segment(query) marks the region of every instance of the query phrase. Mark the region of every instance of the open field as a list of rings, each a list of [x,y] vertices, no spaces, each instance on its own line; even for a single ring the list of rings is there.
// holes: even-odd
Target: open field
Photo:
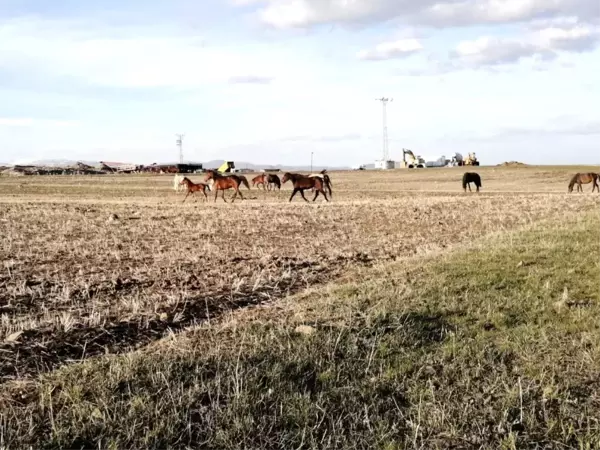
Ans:
[[[484,185],[481,194],[461,192],[462,168],[380,172],[332,172],[333,202],[306,204],[299,197],[289,204],[290,186],[278,193],[241,190],[248,200],[226,203],[181,202],[184,195],[173,192],[171,176],[0,177],[0,445],[55,448],[107,447],[314,448],[520,448],[600,445],[600,334],[598,330],[600,263],[600,196],[584,184],[584,194],[566,194],[569,175],[579,170],[600,172],[600,168],[478,168]],[[309,325],[309,335],[294,333],[297,325]]]

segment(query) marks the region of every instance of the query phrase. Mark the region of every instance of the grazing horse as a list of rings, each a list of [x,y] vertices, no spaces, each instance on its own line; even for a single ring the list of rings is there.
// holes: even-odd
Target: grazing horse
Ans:
[[[325,183],[321,177],[307,177],[309,176],[299,174],[286,172],[281,180],[283,185],[289,180],[291,180],[294,188],[293,192],[289,200],[291,202],[296,193],[299,192],[304,200],[308,202],[304,194],[304,190],[313,189],[316,191],[313,200],[314,203],[320,192],[324,196],[326,201],[329,201],[324,188]]]
[[[185,178],[184,176],[180,174],[177,174],[174,176],[173,185],[174,190],[178,192],[184,189],[182,182],[181,184],[182,180]]]
[[[255,186],[262,185],[263,189],[266,189],[267,174],[262,174],[257,176],[252,179],[252,186]]]
[[[183,201],[184,202],[190,194],[194,195],[196,192],[201,191],[204,195],[205,198],[204,201],[207,201],[207,197],[206,190],[211,190],[210,185],[203,183],[194,183],[188,178],[184,176],[179,185],[185,185],[187,188],[187,193]]]
[[[462,179],[462,185],[465,192],[466,192],[467,185],[468,187],[470,192],[472,192],[470,185],[471,181],[472,182],[474,183],[476,187],[476,191],[479,192],[479,191],[482,186],[481,179],[479,175],[479,174],[472,172],[465,172]]]
[[[598,183],[600,178],[600,174],[594,173],[576,173],[571,179],[568,186],[568,192],[571,193],[575,184],[577,184],[577,192],[583,192],[582,184],[592,183],[592,193],[597,187],[600,194],[600,187]]]
[[[279,191],[281,187],[281,182],[279,178],[276,174],[268,174],[267,177],[267,188],[268,190],[275,189],[275,186]]]
[[[219,190],[222,191],[222,197],[225,203],[226,202],[225,195],[225,190],[232,188],[235,192],[232,198],[232,204],[234,201],[238,194],[243,201],[244,198],[239,188],[241,184],[245,185],[249,190],[250,187],[246,178],[242,176],[232,175],[224,176],[215,171],[208,171],[204,181],[213,180],[212,189],[215,190],[215,197],[214,201],[216,202]]]

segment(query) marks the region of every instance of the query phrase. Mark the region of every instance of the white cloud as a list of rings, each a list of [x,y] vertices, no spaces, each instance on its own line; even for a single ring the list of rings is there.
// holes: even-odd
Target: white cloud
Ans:
[[[583,52],[592,50],[600,44],[600,27],[576,23],[572,23],[561,26],[557,25],[547,28],[535,29],[531,32],[518,38],[501,38],[486,36],[473,40],[460,42],[451,54],[450,69],[492,67],[515,63],[526,58],[532,58],[537,61],[551,60],[557,58],[560,52]]]
[[[380,43],[374,49],[358,51],[357,58],[364,60],[382,60],[398,58],[403,58],[422,50],[423,48],[419,40],[413,38],[409,39],[402,39],[394,41]]]
[[[6,118],[0,117],[0,126],[7,127],[30,127],[34,126],[55,127],[67,127],[76,126],[77,122],[73,121],[63,120],[39,119],[27,118]]]
[[[234,76],[229,79],[229,83],[234,84],[268,84],[274,81],[272,77],[259,76],[249,75],[242,75],[238,76]]]
[[[261,4],[259,16],[263,22],[277,28],[308,27],[323,24],[350,24],[387,21],[393,19],[401,19],[415,24],[439,26],[443,27],[476,24],[517,22],[539,18],[559,16],[576,16],[588,19],[600,16],[597,0],[465,0],[461,1],[445,0],[254,0],[252,4]]]
[[[33,123],[33,119],[29,118],[0,118],[0,126],[13,127],[28,127],[32,125]]]
[[[295,74],[294,61],[286,61],[284,55],[247,45],[243,50],[206,47],[197,36],[150,35],[114,37],[104,37],[98,32],[90,36],[68,23],[31,19],[0,23],[0,68],[36,73],[42,71],[48,76],[76,78],[93,85],[120,87],[192,87],[210,83],[225,83],[237,77],[252,78],[256,81]]]

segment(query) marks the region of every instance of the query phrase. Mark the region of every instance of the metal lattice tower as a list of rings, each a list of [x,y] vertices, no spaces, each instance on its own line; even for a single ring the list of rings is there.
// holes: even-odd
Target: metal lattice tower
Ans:
[[[179,160],[180,164],[183,164],[183,139],[185,135],[183,134],[176,134],[177,138],[176,143],[179,148]]]
[[[389,154],[388,136],[387,121],[387,112],[386,108],[388,102],[393,101],[393,99],[389,98],[382,97],[375,100],[382,102],[382,115],[383,137],[383,161],[388,161],[390,157]]]

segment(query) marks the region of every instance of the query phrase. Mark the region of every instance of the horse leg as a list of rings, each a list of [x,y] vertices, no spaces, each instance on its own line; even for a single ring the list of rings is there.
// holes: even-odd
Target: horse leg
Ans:
[[[472,190],[470,186],[470,181],[468,184],[467,182],[468,189],[469,187],[469,192],[472,192]]]
[[[219,190],[217,189],[215,189],[215,197],[214,202],[216,203],[218,195]]]
[[[206,192],[206,187],[203,188],[204,202],[207,202],[208,200],[208,198]]]
[[[222,192],[222,199],[223,199],[226,204],[227,202],[225,198],[225,189],[223,189]]]
[[[291,202],[293,198],[299,190],[298,188],[294,188],[293,192],[290,197],[289,202]]]
[[[184,203],[187,198],[190,194],[190,191],[188,191],[182,203]]]
[[[305,196],[304,194],[304,190],[302,189],[300,189],[300,192],[303,199],[307,202],[308,202],[308,201]]]
[[[236,191],[236,195],[239,194],[239,195],[243,201],[244,199],[243,195],[238,185],[238,187]]]
[[[325,191],[323,190],[322,189],[322,193],[325,198],[326,201],[329,202],[329,200]]]
[[[313,200],[312,200],[313,202],[316,201],[317,198],[319,194],[319,190],[315,190],[315,194]]]

